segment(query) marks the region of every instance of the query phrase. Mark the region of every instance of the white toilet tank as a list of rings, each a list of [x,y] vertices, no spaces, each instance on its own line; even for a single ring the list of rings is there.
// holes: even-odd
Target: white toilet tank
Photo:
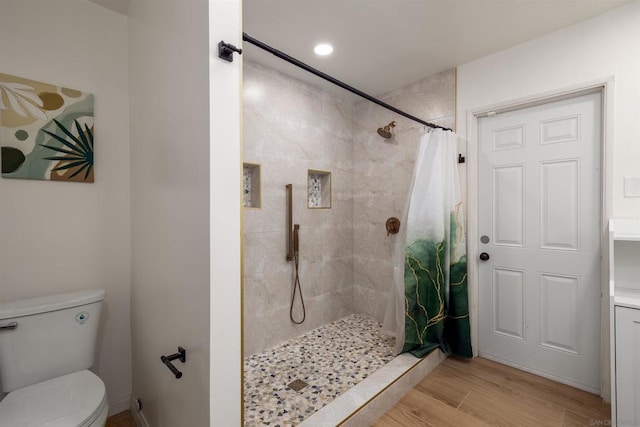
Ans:
[[[0,380],[2,392],[8,392],[53,378],[90,368],[93,364],[101,306],[105,294],[105,290],[90,290],[78,292],[18,300],[12,302],[0,303]]]

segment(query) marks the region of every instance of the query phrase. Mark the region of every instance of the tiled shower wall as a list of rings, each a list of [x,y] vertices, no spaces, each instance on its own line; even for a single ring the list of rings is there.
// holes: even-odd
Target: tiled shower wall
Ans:
[[[393,274],[392,257],[396,235],[387,236],[385,224],[388,217],[401,218],[413,170],[415,156],[424,127],[418,123],[409,120],[367,101],[358,103],[355,110],[354,173],[354,312],[367,314],[381,322],[383,321]],[[455,128],[455,70],[451,69],[380,96],[382,100],[421,119],[446,127]],[[376,129],[387,124],[394,119],[397,123],[393,138],[384,140],[377,134]]]
[[[262,209],[244,209],[244,355],[250,355],[352,313],[365,313],[379,321],[383,320],[393,269],[391,263],[394,235],[387,237],[384,223],[389,216],[400,217],[411,177],[415,152],[424,127],[367,101],[358,102],[354,105],[328,92],[257,64],[244,61],[244,162],[261,164],[262,186]],[[383,100],[420,118],[452,128],[455,118],[455,70],[450,70],[380,96]],[[294,186],[294,222],[300,224],[300,276],[308,317],[303,325],[295,325],[288,318],[294,267],[286,259],[286,186],[289,182]],[[328,209],[307,209],[307,173],[308,169],[328,171],[332,174],[332,207]],[[382,139],[375,130],[392,121],[398,122],[392,139]]]
[[[353,313],[353,106],[324,91],[257,64],[244,61],[244,161],[261,165],[262,184],[262,209],[244,209],[244,353],[249,355]],[[293,184],[293,222],[300,224],[300,279],[308,316],[302,325],[294,325],[289,318],[289,308],[293,278],[293,262],[286,262],[286,197],[285,184]],[[332,172],[332,204],[330,209],[307,209],[307,175],[309,169]],[[299,299],[296,298],[295,318],[300,320]]]

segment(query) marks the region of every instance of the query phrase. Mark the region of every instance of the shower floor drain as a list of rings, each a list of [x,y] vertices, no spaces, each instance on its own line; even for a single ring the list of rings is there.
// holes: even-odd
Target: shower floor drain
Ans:
[[[298,379],[297,379],[289,384],[288,383],[288,387],[296,391],[299,391],[308,386],[308,382],[307,384],[305,381]]]

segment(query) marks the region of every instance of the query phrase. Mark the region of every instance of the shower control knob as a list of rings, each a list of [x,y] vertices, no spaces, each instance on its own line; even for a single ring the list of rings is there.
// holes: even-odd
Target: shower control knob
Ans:
[[[391,217],[386,220],[385,228],[386,226],[387,236],[391,234],[396,234],[399,232],[400,224],[401,224],[399,219],[395,217]]]
[[[482,261],[486,261],[490,259],[490,255],[488,253],[484,252],[482,252],[479,256],[480,260]]]

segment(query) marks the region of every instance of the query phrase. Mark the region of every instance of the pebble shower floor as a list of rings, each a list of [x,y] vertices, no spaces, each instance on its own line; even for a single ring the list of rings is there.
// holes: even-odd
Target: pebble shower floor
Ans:
[[[381,326],[378,322],[362,315],[350,315],[269,349],[245,358],[244,365],[244,408],[245,426],[290,426],[297,425],[337,397],[354,386],[393,359],[393,347],[394,339],[383,334]],[[287,386],[298,378],[309,384],[299,392]]]

